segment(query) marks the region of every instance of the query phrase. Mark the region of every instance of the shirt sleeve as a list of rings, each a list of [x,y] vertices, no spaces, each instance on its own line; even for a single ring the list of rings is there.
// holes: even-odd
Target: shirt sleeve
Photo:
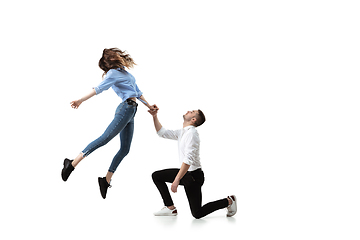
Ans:
[[[140,91],[136,83],[135,84],[135,89],[138,96],[137,99],[146,105],[146,102],[139,98],[143,95],[143,92]]]
[[[143,95],[143,92],[139,90],[141,89],[138,88],[138,86],[135,82],[135,87],[136,91],[139,96]]]
[[[200,144],[200,140],[198,136],[193,134],[186,136],[186,139],[183,140],[186,142],[185,153],[184,152],[185,158],[184,156],[183,162],[188,165],[195,165],[197,164],[194,164],[198,162],[199,148]]]
[[[157,133],[159,137],[160,137],[167,139],[178,140],[181,130],[168,130],[163,127],[157,132]]]
[[[107,90],[114,85],[117,80],[114,75],[112,70],[113,69],[109,70],[104,79],[97,87],[94,87],[95,90],[97,95],[101,93],[106,90]]]

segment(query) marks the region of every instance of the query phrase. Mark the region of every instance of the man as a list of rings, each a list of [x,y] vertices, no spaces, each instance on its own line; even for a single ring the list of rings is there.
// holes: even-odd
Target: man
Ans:
[[[230,217],[235,215],[237,210],[237,200],[235,195],[202,205],[202,195],[201,188],[204,182],[204,174],[201,168],[199,153],[200,142],[199,135],[196,128],[205,122],[205,116],[201,110],[192,110],[183,115],[184,120],[183,124],[183,128],[175,131],[163,128],[158,119],[157,114],[158,111],[148,111],[153,117],[155,128],[159,136],[168,139],[178,140],[179,156],[181,164],[181,169],[167,169],[154,172],[152,175],[153,180],[159,191],[166,207],[153,214],[156,216],[177,216],[177,211],[171,197],[166,182],[172,183],[171,187],[171,191],[176,193],[179,185],[183,185],[188,199],[192,215],[197,219],[201,218],[215,211],[223,208],[227,208],[227,216]]]

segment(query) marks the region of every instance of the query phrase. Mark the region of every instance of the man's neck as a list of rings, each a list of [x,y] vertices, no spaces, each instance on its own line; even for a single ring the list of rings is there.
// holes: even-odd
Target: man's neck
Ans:
[[[183,124],[183,128],[190,126],[195,126],[193,125],[189,122],[184,122]]]

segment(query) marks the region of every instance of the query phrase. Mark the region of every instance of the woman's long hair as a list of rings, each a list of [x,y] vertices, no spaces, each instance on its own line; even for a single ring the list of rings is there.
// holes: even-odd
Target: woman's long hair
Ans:
[[[103,54],[100,60],[99,61],[99,66],[103,71],[104,69],[104,75],[111,69],[116,69],[120,68],[124,70],[125,70],[125,67],[130,68],[131,68],[135,65],[136,65],[134,61],[129,54],[126,53],[126,51],[121,51],[120,49],[116,48],[108,48],[110,49],[105,49],[103,50]]]

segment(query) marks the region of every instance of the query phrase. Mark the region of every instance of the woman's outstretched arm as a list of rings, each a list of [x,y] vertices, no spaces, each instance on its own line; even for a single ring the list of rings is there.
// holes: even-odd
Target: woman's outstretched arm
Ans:
[[[150,105],[145,99],[143,95],[140,97],[139,98],[144,105],[148,107],[151,111],[155,111],[159,110],[157,106],[156,105],[156,104],[150,106]]]
[[[92,89],[92,91],[78,100],[73,101],[70,103],[72,108],[77,109],[81,104],[83,102],[87,100],[96,95],[96,93],[95,89]]]

